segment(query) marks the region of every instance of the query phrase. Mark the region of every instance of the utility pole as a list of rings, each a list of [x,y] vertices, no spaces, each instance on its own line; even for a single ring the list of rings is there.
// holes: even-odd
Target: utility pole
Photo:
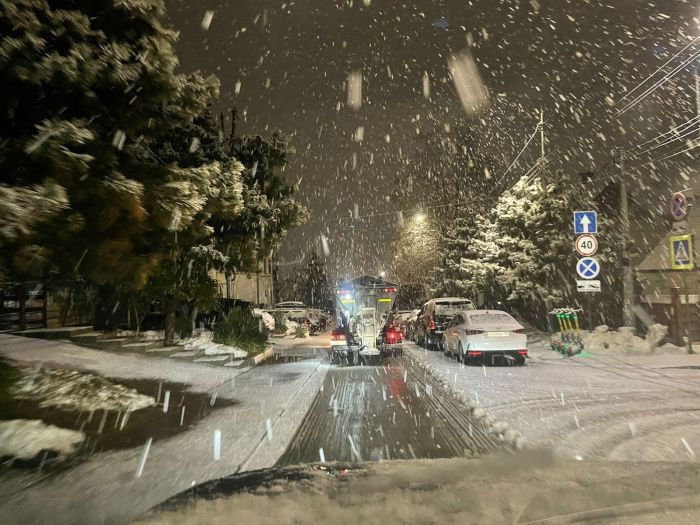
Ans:
[[[540,117],[539,126],[540,130],[541,148],[541,159],[543,160],[545,156],[545,145],[544,122],[544,112],[542,108],[541,107],[540,113]]]
[[[634,326],[634,316],[632,312],[633,294],[633,281],[630,257],[628,246],[628,241],[630,230],[627,185],[625,170],[625,156],[623,152],[620,158],[620,204],[622,228],[622,253],[623,275],[623,324],[626,326]]]

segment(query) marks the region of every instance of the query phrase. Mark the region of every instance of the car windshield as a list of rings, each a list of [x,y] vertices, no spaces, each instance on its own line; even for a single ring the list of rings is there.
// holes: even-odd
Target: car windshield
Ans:
[[[700,0],[0,0],[0,513],[2,524],[203,523],[607,523],[694,523],[699,522],[700,374]]]

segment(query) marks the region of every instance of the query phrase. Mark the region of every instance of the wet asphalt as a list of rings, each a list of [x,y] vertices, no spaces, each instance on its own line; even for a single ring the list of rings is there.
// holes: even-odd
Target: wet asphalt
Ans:
[[[301,425],[278,465],[290,465],[323,461],[372,461],[394,459],[443,458],[479,455],[488,451],[503,448],[501,443],[479,422],[472,416],[468,408],[460,403],[427,373],[405,358],[391,358],[381,366],[339,367],[328,363],[329,369],[322,389],[317,395]]]

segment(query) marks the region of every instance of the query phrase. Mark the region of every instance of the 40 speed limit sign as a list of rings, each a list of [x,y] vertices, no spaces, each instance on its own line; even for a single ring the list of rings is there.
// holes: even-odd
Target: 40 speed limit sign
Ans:
[[[598,241],[594,235],[584,234],[579,236],[576,240],[575,247],[578,253],[584,257],[588,257],[596,254],[598,250]]]

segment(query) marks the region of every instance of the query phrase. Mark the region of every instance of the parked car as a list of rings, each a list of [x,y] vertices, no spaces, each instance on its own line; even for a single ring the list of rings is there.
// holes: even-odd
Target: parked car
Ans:
[[[420,309],[412,310],[406,321],[405,326],[405,337],[413,342],[417,339],[415,334],[416,330],[416,325],[420,311]]]
[[[429,349],[437,349],[438,345],[442,339],[444,328],[453,318],[457,313],[468,310],[476,310],[472,300],[467,298],[451,297],[441,298],[432,299],[425,303],[421,309],[416,320],[414,333],[416,343]]]
[[[397,310],[392,313],[392,318],[391,322],[401,330],[402,334],[406,337],[407,331],[407,324],[410,317],[412,313],[412,310]]]
[[[524,327],[506,312],[495,310],[474,310],[457,313],[445,328],[443,340],[441,345],[446,355],[456,355],[459,361],[467,364],[475,362],[494,364],[496,360],[503,360],[512,364],[523,365],[528,354],[527,345],[527,338]]]
[[[304,302],[294,301],[283,301],[285,302],[276,303],[274,307],[276,309],[292,310],[305,308]]]

